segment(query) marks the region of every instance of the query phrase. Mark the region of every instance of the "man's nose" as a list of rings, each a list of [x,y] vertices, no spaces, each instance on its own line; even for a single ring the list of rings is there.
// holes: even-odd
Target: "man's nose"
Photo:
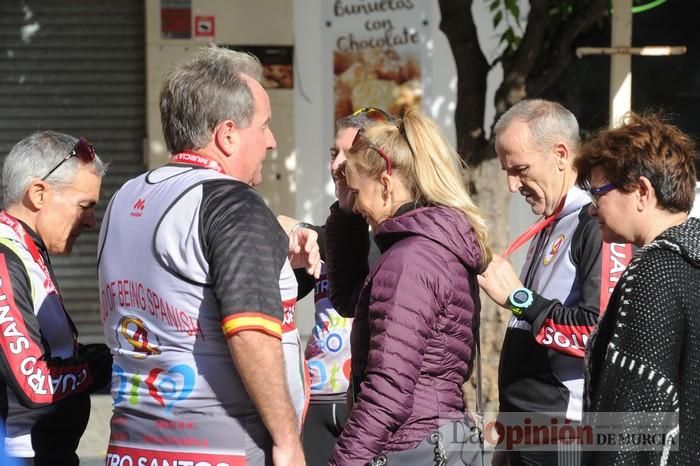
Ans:
[[[332,162],[331,167],[332,172],[336,172],[342,168],[346,161],[346,159],[345,155],[344,155],[341,150]]]
[[[594,203],[591,203],[588,208],[588,214],[592,217],[597,217],[597,209]]]
[[[520,188],[522,185],[522,183],[519,176],[513,175],[507,175],[508,188],[511,193],[513,193],[518,192]]]
[[[268,129],[269,133],[267,144],[267,148],[268,150],[272,150],[276,148],[277,146],[276,138],[271,130],[269,130]]]
[[[82,225],[84,228],[88,228],[92,229],[96,227],[96,216],[95,211],[96,210],[92,209],[90,211],[85,213],[82,220]]]

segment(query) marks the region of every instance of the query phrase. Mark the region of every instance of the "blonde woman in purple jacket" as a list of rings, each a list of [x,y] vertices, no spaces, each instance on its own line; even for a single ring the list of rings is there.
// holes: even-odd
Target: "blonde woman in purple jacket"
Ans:
[[[348,188],[354,197],[353,214],[348,214],[333,205],[326,226],[328,267],[332,303],[339,312],[355,318],[351,338],[354,406],[332,456],[330,465],[357,466],[368,464],[443,465],[480,464],[481,456],[469,443],[473,425],[463,399],[462,387],[472,371],[480,306],[475,275],[485,269],[491,258],[485,221],[469,195],[463,182],[461,160],[434,123],[416,109],[409,109],[400,120],[378,109],[367,108],[362,110],[384,120],[356,133],[344,172]],[[366,261],[369,244],[368,225],[382,254],[370,270]]]

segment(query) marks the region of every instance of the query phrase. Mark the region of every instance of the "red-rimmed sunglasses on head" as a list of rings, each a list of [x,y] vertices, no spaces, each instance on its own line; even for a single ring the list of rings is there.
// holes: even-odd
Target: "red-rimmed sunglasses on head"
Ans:
[[[379,108],[368,106],[359,109],[352,114],[352,116],[364,115],[369,119],[378,122],[382,122],[395,124],[406,143],[411,153],[415,157],[415,153],[407,135],[403,121],[404,119],[398,118]]]
[[[355,148],[358,143],[362,140],[366,143],[368,147],[372,149],[380,155],[384,160],[386,164],[386,170],[388,175],[391,175],[392,171],[392,163],[390,159],[386,153],[380,148],[374,144],[365,136],[364,132],[364,128],[359,128],[353,140],[351,148]]]
[[[80,137],[71,151],[40,180],[44,181],[65,162],[72,157],[77,157],[81,162],[86,163],[92,162],[96,157],[96,153],[94,148],[85,137]]]

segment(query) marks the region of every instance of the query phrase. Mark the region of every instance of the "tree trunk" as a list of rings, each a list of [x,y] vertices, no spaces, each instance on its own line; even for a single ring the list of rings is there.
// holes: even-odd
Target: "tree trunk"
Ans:
[[[455,111],[455,123],[457,130],[457,151],[467,163],[475,162],[477,155],[481,153],[487,142],[483,128],[483,119],[485,108],[485,98],[487,87],[487,75],[490,67],[480,48],[476,28],[471,10],[472,1],[458,0],[439,0],[441,15],[440,28],[446,36],[450,45],[455,61],[458,81],[457,94],[457,100],[458,104]]]
[[[488,223],[491,243],[494,253],[501,253],[506,249],[508,238],[508,211],[510,194],[506,187],[506,180],[498,159],[493,157],[484,161],[478,166],[473,168],[468,176],[474,191],[474,199],[481,208]],[[485,294],[481,293],[480,333],[483,394],[486,412],[491,414],[490,419],[498,410],[498,365],[504,336],[508,321],[511,315],[509,311],[497,305]],[[467,391],[470,411],[474,407],[473,398],[474,394]],[[474,387],[476,382],[473,375],[470,386]]]
[[[471,9],[472,1],[458,0],[439,0],[442,18],[440,26],[450,44],[457,68],[458,80],[457,105],[455,113],[455,122],[457,130],[457,150],[470,167],[465,180],[468,185],[476,203],[481,207],[490,228],[491,242],[494,252],[503,252],[508,235],[507,213],[509,196],[502,171],[483,129],[487,75],[490,68],[480,48]],[[498,388],[497,377],[499,357],[507,320],[507,312],[492,302],[486,295],[482,293],[480,321],[482,381],[485,410],[491,413],[498,412]],[[476,374],[474,370],[470,383],[464,385],[468,409],[474,410]]]

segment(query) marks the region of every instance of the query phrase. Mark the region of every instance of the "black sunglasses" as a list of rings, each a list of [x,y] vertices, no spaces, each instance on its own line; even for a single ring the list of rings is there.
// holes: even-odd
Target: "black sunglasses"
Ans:
[[[379,122],[393,122],[397,121],[397,118],[385,111],[379,108],[375,107],[367,106],[359,109],[352,113],[352,117],[353,116],[365,115],[368,119]]]
[[[77,157],[82,163],[91,163],[96,157],[96,153],[94,148],[85,137],[80,137],[71,151],[40,180],[44,181],[65,162],[72,157]]]

